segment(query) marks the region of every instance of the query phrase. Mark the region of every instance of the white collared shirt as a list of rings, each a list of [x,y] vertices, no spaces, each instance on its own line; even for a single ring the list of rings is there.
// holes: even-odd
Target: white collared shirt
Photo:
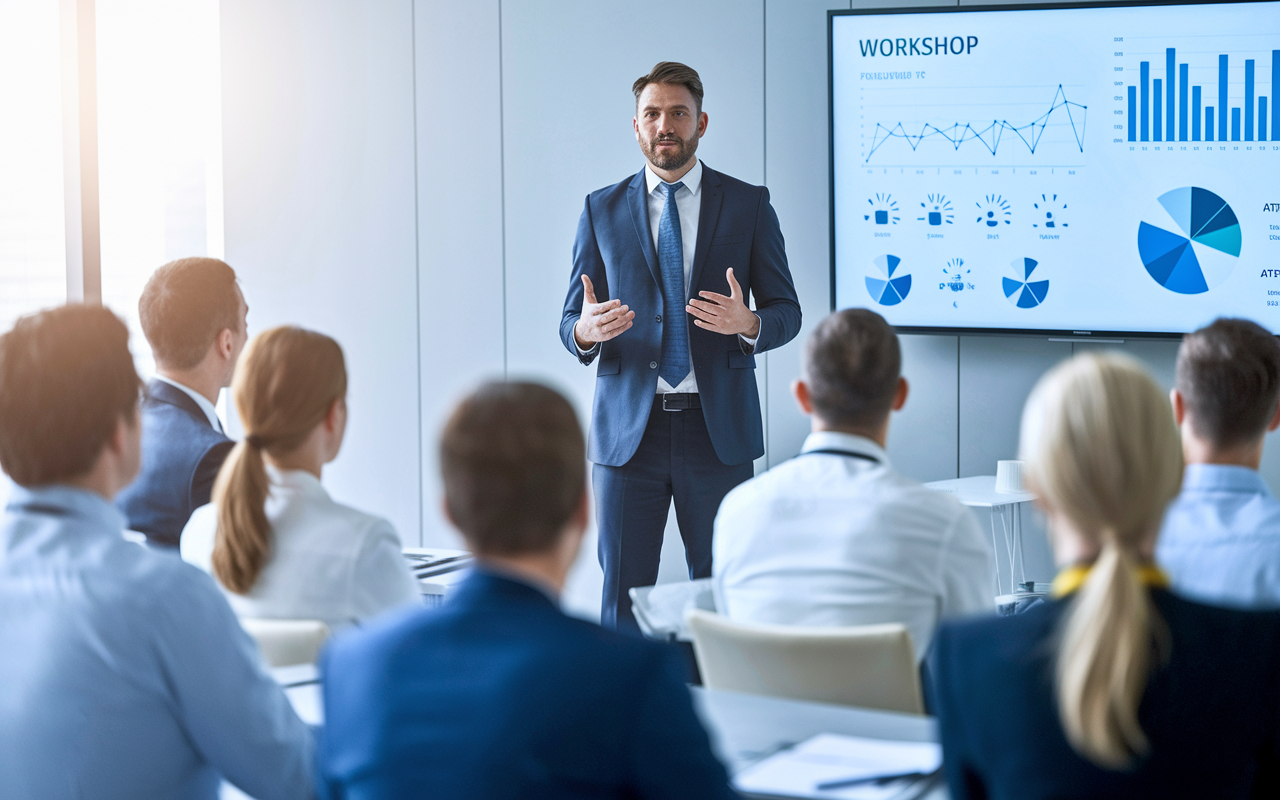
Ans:
[[[225,592],[234,611],[241,617],[287,619],[317,619],[338,630],[399,605],[420,601],[420,590],[403,556],[400,540],[389,522],[333,501],[313,474],[294,470],[279,471],[267,466],[271,485],[266,510],[272,534],[271,556],[248,595]],[[214,546],[217,522],[217,506],[211,503],[196,510],[182,533],[181,552],[183,559],[212,574],[211,556]]]
[[[907,627],[918,661],[924,659],[940,618],[994,609],[993,569],[989,546],[974,516],[951,495],[933,491],[893,471],[884,449],[865,437],[824,431],[807,437],[801,455],[735,488],[723,501],[715,522],[713,545],[713,585],[719,610],[731,618],[750,622],[827,627],[899,622]],[[868,458],[812,453],[816,450],[837,450],[862,454]]]
[[[684,183],[674,196],[680,219],[685,298],[689,296],[692,267],[696,250],[701,203],[701,186],[703,174],[703,164],[695,157],[694,166],[676,182]],[[647,206],[653,247],[656,255],[658,249],[659,227],[667,196],[666,190],[661,185],[665,182],[653,170],[647,161],[644,169],[647,193]],[[657,393],[698,393],[697,382],[693,364],[691,358],[689,372],[677,387],[673,387],[659,375],[657,383]],[[740,336],[741,340],[754,349],[757,339]],[[579,353],[584,355],[596,349],[598,344],[590,350],[579,348]],[[688,316],[681,307],[679,314]],[[692,321],[688,321],[689,326],[693,327]]]
[[[207,418],[211,427],[220,433],[225,433],[224,429],[218,416],[215,405],[200,393],[176,381],[157,373],[154,378],[174,387],[185,393],[196,403]]]

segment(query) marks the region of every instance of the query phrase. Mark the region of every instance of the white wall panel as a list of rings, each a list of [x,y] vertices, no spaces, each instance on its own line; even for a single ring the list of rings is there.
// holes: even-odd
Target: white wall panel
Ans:
[[[499,1],[414,0],[420,306],[424,546],[455,546],[459,539],[442,514],[437,450],[439,433],[455,400],[480,380],[504,376],[505,330],[503,275],[501,95]]]
[[[299,324],[331,335],[343,345],[348,363],[350,421],[343,453],[326,471],[325,482],[336,499],[387,516],[407,543],[419,540],[420,502],[417,270],[414,168],[412,31],[410,2],[357,2],[333,0],[224,0],[222,7],[223,112],[226,258],[239,273],[250,311],[250,333],[283,323]]]
[[[958,380],[959,338],[955,336],[904,335],[900,337],[902,347],[903,373],[909,384],[908,400],[903,410],[892,415],[887,451],[896,470],[912,478],[924,482],[958,477],[959,384]]]

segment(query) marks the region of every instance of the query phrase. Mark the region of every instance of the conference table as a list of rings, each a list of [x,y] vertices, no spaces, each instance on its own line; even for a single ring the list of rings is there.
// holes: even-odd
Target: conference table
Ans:
[[[788,746],[796,744],[822,732],[903,741],[937,741],[937,723],[933,718],[692,687],[691,691],[696,708],[711,734],[713,746],[733,774]],[[318,677],[314,666],[282,667],[273,671],[302,719],[312,725],[323,725],[323,711]],[[922,795],[913,795],[930,800],[946,800],[948,794],[939,782]]]

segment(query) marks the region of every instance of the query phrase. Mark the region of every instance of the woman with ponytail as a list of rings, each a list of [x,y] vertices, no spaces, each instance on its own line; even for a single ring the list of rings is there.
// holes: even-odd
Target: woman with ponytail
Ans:
[[[232,384],[232,396],[246,434],[229,455],[215,482],[212,503],[196,511],[183,532],[181,557],[215,576],[238,615],[246,617],[323,620],[332,628],[343,627],[392,607],[419,600],[418,588],[402,556],[399,538],[387,521],[333,501],[320,484],[322,466],[337,457],[345,435],[347,378],[342,350],[332,338],[296,327],[278,327],[261,333],[249,343],[238,364]]]
[[[1016,616],[951,623],[939,630],[932,667],[946,772],[952,798],[1225,798],[1280,797],[1280,613],[1218,609],[1193,603],[1168,592],[1166,579],[1152,559],[1165,507],[1179,490],[1183,465],[1179,435],[1165,394],[1136,362],[1117,354],[1076,356],[1045,375],[1029,397],[1022,420],[1021,447],[1029,485],[1047,517],[1052,548],[1061,570],[1053,585],[1055,599]]]

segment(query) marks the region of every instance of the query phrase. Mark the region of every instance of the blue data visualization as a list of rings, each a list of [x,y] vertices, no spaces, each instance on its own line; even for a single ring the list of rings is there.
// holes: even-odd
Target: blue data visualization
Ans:
[[[1256,2],[1146,4],[1044,8],[989,6],[978,12],[960,7],[830,11],[831,255],[833,307],[871,307],[903,331],[1044,333],[1071,336],[1178,336],[1224,316],[1247,317],[1280,334],[1280,0]]]

